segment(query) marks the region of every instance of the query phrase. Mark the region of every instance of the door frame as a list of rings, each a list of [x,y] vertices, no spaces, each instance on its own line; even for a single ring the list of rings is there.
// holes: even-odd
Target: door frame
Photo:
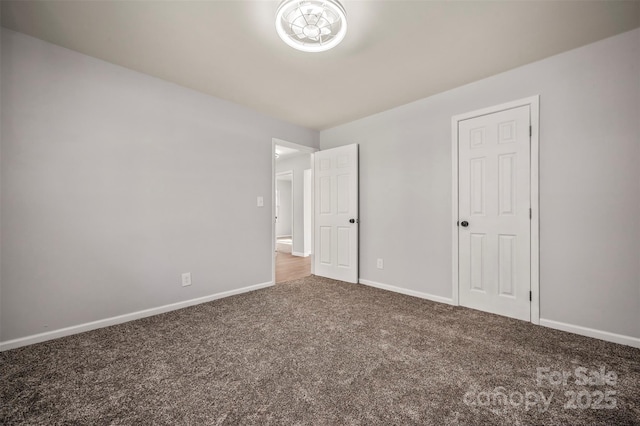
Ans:
[[[530,227],[531,247],[530,279],[531,291],[531,312],[530,319],[533,324],[540,324],[539,253],[539,94],[530,97],[469,112],[453,116],[451,124],[452,128],[452,241],[452,300],[454,305],[459,305],[459,229],[457,223],[459,219],[458,203],[459,193],[459,178],[458,165],[459,161],[458,142],[458,122],[469,119],[523,106],[530,106],[531,143],[530,148],[530,185],[531,223]]]
[[[319,150],[319,149],[286,141],[278,138],[272,138],[271,157],[272,166],[271,179],[271,232],[272,279],[271,281],[274,286],[276,282],[275,273],[276,252],[275,231],[275,192],[276,170],[276,166],[275,151],[276,145],[292,148],[311,155],[310,164],[313,164],[313,154]],[[314,274],[314,255],[313,251],[314,233],[311,233],[312,242],[311,265],[311,273]],[[313,184],[311,189],[312,191],[311,206],[313,210]],[[312,183],[314,178],[313,171],[313,167],[311,167],[311,175]],[[312,224],[312,228],[313,230],[313,214],[311,218]],[[292,186],[292,194],[293,192],[293,184]]]

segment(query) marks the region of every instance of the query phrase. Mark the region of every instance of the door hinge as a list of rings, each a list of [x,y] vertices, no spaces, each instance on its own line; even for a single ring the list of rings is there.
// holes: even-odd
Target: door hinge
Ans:
[[[532,291],[530,291],[529,294],[529,301],[532,301]]]
[[[532,210],[530,207],[529,211],[530,215],[529,213],[530,219],[532,219]]]
[[[529,128],[530,138],[532,135],[532,126],[529,126]]]

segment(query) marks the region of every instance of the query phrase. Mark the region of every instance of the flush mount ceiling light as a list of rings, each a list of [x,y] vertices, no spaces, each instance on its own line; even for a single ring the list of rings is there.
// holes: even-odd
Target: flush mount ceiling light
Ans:
[[[288,45],[296,49],[308,52],[319,52],[328,50],[334,47],[342,41],[347,31],[346,12],[338,0],[283,0],[278,8],[276,15],[276,28],[279,36]]]

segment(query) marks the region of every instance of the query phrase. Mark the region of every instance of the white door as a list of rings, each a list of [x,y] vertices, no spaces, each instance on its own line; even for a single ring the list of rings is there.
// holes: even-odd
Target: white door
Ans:
[[[316,275],[354,283],[358,282],[358,146],[354,144],[336,148],[320,151],[314,154],[315,210],[314,266]]]
[[[309,256],[312,252],[311,242],[312,242],[312,213],[312,179],[311,168],[303,171],[303,181],[304,185],[303,194],[303,217],[304,239],[304,256]]]
[[[527,105],[469,119],[458,122],[459,176],[459,296],[461,305],[493,313],[530,321],[530,277],[531,273],[530,242],[530,106]]]

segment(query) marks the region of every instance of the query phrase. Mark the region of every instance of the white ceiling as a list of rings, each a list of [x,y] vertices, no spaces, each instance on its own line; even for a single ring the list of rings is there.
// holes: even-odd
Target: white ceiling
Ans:
[[[330,51],[321,53],[300,53],[280,41],[274,29],[274,15],[279,1],[5,1],[1,2],[2,26],[117,64],[249,107],[275,117],[310,128],[321,130],[419,99],[635,28],[640,26],[640,1],[344,1],[349,23],[348,33],[342,44]]]

